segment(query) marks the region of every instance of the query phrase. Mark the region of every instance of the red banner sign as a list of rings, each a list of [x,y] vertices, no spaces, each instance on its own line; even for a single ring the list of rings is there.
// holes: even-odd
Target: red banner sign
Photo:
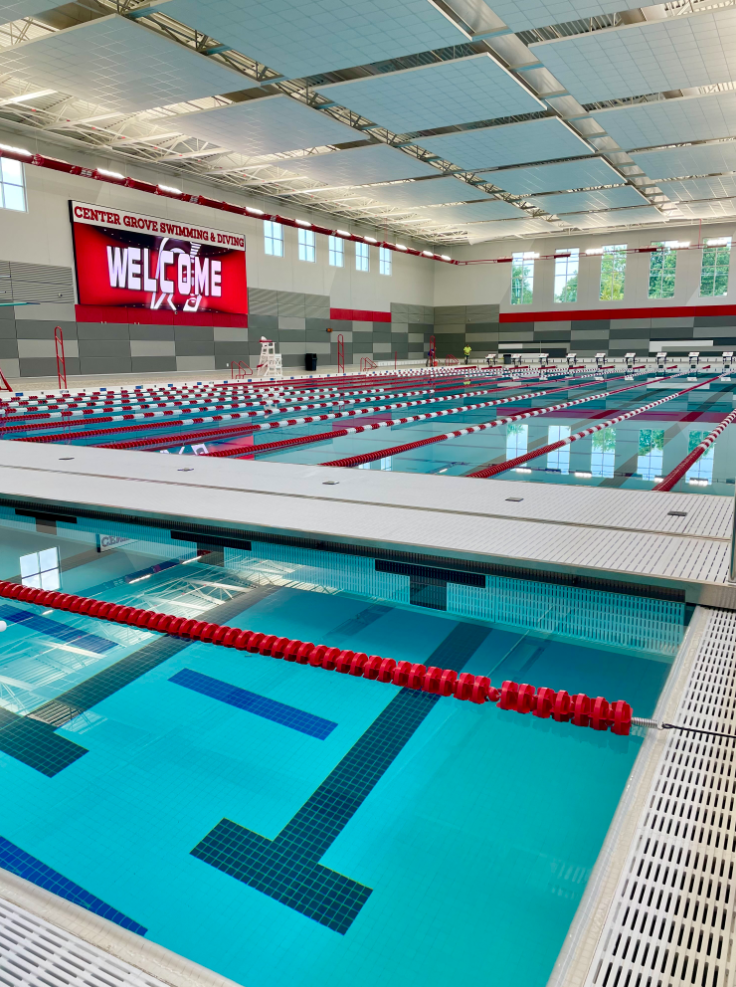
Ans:
[[[245,315],[247,311],[247,291],[244,236],[240,235],[83,203],[71,202],[79,305],[145,311],[174,315]]]

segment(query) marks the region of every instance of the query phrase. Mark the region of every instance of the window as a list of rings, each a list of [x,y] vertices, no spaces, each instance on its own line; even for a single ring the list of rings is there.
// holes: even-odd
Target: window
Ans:
[[[568,256],[555,256],[554,300],[557,303],[577,302],[578,271],[579,265],[579,248],[558,250],[554,253]]]
[[[59,556],[57,547],[34,553],[20,557],[21,580],[23,585],[47,590],[56,590],[60,588],[60,575]]]
[[[379,274],[389,276],[392,274],[392,253],[388,248],[380,247],[379,250]]]
[[[610,245],[603,247],[603,253],[601,257],[601,271],[600,300],[623,300],[624,294],[626,263],[626,245]]]
[[[637,471],[643,479],[652,480],[662,475],[664,438],[664,430],[648,429],[641,429],[639,435],[639,441]]]
[[[712,443],[708,448],[686,473],[686,481],[698,480],[706,484],[711,484],[713,480],[714,455],[715,443]],[[692,452],[707,436],[708,432],[692,431],[689,434],[688,453]]]
[[[609,428],[593,434],[591,457],[591,474],[595,476],[610,478],[614,476],[615,447],[616,443],[616,428]]]
[[[264,234],[265,254],[273,256],[282,257],[284,253],[283,226],[271,221],[264,221]]]
[[[523,455],[527,452],[528,430],[528,425],[525,423],[511,423],[507,425],[506,440],[506,459],[513,459],[519,456]]]
[[[560,473],[569,474],[570,450],[569,444],[547,454],[547,469],[559,471]],[[562,439],[568,438],[571,434],[571,430],[569,426],[549,426],[548,433],[548,443],[552,444]]]
[[[392,458],[394,458],[390,456],[380,459],[380,469],[386,471],[392,471]]]
[[[650,254],[650,269],[648,298],[674,298],[675,288],[677,255],[675,248],[679,245],[677,241],[668,241],[666,242],[653,242],[652,246],[664,248],[663,250]]]
[[[341,238],[333,236],[329,236],[328,240],[329,254],[329,265],[336,267],[344,267],[344,243]]]
[[[7,209],[18,211],[25,211],[27,207],[26,202],[23,167],[21,162],[16,161],[3,157],[0,161],[0,206]]]
[[[701,297],[713,297],[726,296],[728,289],[731,242],[731,237],[722,237],[722,238],[706,240],[702,254],[700,293]]]
[[[298,231],[298,255],[300,261],[315,262],[315,236],[314,231],[300,228]]]
[[[356,243],[355,247],[356,249],[355,257],[356,263],[356,271],[368,272],[370,265],[369,248],[368,244],[362,243]]]
[[[511,305],[532,303],[533,297],[534,262],[536,255],[532,253],[513,253],[512,258]]]

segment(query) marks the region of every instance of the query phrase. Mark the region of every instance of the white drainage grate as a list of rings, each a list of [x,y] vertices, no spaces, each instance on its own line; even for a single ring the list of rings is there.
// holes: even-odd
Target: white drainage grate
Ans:
[[[0,987],[165,987],[164,983],[117,959],[53,925],[0,898]]]
[[[700,987],[733,987],[735,967],[733,946],[736,894],[734,871],[736,849],[736,612],[711,610],[674,722],[705,730],[729,734],[735,739],[670,731],[585,984],[589,987],[678,987],[685,984]]]

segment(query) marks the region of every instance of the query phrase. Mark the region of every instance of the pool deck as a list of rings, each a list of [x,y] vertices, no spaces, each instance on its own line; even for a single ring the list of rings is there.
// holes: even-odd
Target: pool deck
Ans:
[[[734,500],[723,496],[606,489],[414,474],[235,460],[183,457],[140,452],[4,441],[0,443],[0,493],[2,497],[129,512],[159,512],[169,518],[227,526],[248,526],[282,533],[369,544],[448,557],[460,557],[535,570],[556,571],[616,581],[684,589],[688,602],[736,609],[736,585],[727,581]]]

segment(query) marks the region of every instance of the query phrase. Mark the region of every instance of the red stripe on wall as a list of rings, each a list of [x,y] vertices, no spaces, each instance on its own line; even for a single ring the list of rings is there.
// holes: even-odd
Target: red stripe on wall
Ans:
[[[736,316],[736,305],[699,305],[697,306],[663,306],[640,308],[602,308],[590,310],[558,310],[540,312],[522,311],[500,313],[499,322],[504,323],[547,321],[566,321],[620,319],[641,319],[707,316]]]
[[[109,306],[93,306],[75,305],[75,321],[83,323],[104,323],[183,326],[210,326],[248,328],[248,315],[241,315],[205,312],[201,313],[190,313]]]
[[[330,308],[330,319],[338,321],[391,322],[391,312]]]

